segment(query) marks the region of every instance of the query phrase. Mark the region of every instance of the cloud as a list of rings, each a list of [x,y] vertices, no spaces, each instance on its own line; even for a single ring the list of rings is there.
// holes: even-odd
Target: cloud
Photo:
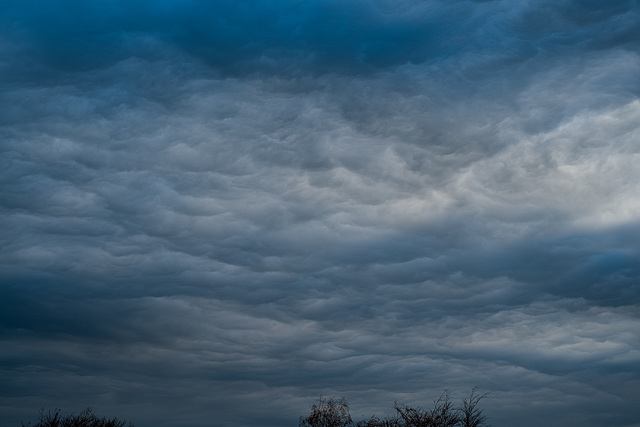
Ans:
[[[44,405],[80,410],[87,404],[142,425],[263,425],[294,423],[317,395],[346,395],[356,417],[391,410],[394,401],[425,405],[447,386],[460,395],[477,384],[493,393],[486,403],[492,425],[509,425],[515,417],[535,425],[559,418],[567,425],[632,425],[634,408],[629,398],[637,387],[637,244],[638,71],[636,3],[459,1],[455,2],[216,2],[67,2],[62,6],[0,2],[3,29],[0,50],[13,60],[1,63],[0,121],[1,229],[0,368],[8,386],[0,390],[3,419],[19,422]]]
[[[346,3],[333,1],[276,1],[267,3],[255,1],[237,3],[192,1],[187,3],[175,1],[153,2],[91,2],[68,1],[61,5],[6,1],[1,4],[8,33],[30,44],[48,65],[64,70],[83,70],[103,67],[130,57],[154,58],[165,53],[167,44],[196,56],[223,73],[239,73],[272,71],[290,73],[334,72],[338,69],[359,73],[411,63],[421,64],[453,61],[456,69],[460,70],[460,61],[493,68],[526,60],[542,52],[560,54],[578,50],[635,45],[637,11],[632,0],[607,6],[597,2],[548,2],[532,5],[527,2],[413,2],[359,1]]]

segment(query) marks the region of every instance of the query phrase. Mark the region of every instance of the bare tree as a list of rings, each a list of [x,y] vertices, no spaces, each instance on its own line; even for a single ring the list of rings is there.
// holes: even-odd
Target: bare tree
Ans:
[[[446,389],[434,403],[433,408],[427,409],[405,405],[394,404],[396,414],[392,417],[382,418],[375,416],[357,423],[357,427],[485,427],[485,417],[482,410],[478,408],[479,402],[489,393],[479,394],[476,387],[472,389],[468,398],[463,400],[459,408],[453,405],[450,392]],[[344,398],[325,400],[321,398],[319,405],[312,405],[311,416],[300,419],[300,427],[317,427],[354,426],[348,413],[348,406]]]
[[[312,405],[310,414],[306,417],[301,417],[299,423],[299,427],[349,427],[354,426],[352,419],[349,412],[349,406],[344,397],[339,399],[335,398],[324,399],[321,395],[317,404]]]
[[[488,393],[478,394],[477,387],[474,387],[469,395],[468,399],[463,400],[460,410],[461,416],[461,427],[479,427],[485,424],[486,417],[478,407],[479,402],[488,395]]]
[[[459,424],[460,418],[458,411],[455,410],[451,401],[451,393],[446,389],[434,403],[434,408],[430,411],[431,423],[431,427],[453,427]]]
[[[93,414],[91,409],[88,408],[77,414],[71,414],[67,416],[62,416],[59,408],[45,413],[44,409],[41,410],[40,419],[33,427],[124,427],[126,422],[116,418],[108,419],[104,417],[100,418]],[[31,427],[31,423],[26,424],[22,423],[22,427]],[[134,427],[130,422],[129,427]]]
[[[430,412],[420,407],[413,407],[406,405],[399,405],[396,403],[394,407],[398,415],[399,421],[399,425],[405,427],[432,427],[432,421]]]
[[[369,420],[360,421],[357,425],[357,427],[399,427],[401,426],[399,417],[397,416],[391,417],[380,418],[376,416],[372,416]]]

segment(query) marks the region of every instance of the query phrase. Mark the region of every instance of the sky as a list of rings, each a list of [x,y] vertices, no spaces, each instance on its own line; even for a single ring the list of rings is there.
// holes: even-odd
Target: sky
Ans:
[[[58,0],[0,0],[0,427],[35,421],[41,408],[78,412],[90,405],[99,416],[116,416],[140,426],[294,427],[319,396],[345,396],[355,420],[393,413],[394,402],[427,407],[447,388],[457,403],[475,386],[489,394],[481,403],[491,426],[639,427],[640,359],[640,5],[638,0]]]

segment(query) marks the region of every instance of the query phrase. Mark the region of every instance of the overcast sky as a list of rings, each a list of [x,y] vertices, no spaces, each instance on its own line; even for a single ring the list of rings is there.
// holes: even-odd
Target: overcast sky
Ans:
[[[220,0],[0,0],[0,427],[36,420],[40,407],[78,411],[90,405],[98,415],[118,416],[140,427],[293,427],[319,396],[346,396],[355,419],[392,413],[394,402],[428,406],[447,388],[458,402],[475,386],[491,394],[482,404],[492,426],[637,427],[640,383],[640,4],[638,0]]]

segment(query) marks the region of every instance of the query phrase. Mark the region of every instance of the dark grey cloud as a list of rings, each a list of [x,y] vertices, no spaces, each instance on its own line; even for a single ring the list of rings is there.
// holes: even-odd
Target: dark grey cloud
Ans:
[[[460,397],[476,384],[492,393],[485,403],[492,426],[527,425],[633,426],[636,422],[633,395],[638,386],[638,182],[639,134],[637,2],[413,2],[398,2],[127,2],[0,2],[1,63],[0,120],[0,273],[0,419],[9,426],[35,416],[41,406],[79,410],[86,406],[145,425],[276,426],[294,424],[318,395],[346,395],[356,417],[390,411],[394,401],[426,405],[446,387]]]
[[[612,3],[594,2],[476,2],[366,1],[344,2],[314,1],[235,2],[174,1],[154,2],[91,2],[69,1],[53,4],[5,1],[1,5],[5,34],[28,44],[30,52],[39,55],[46,65],[65,70],[83,70],[107,66],[133,56],[151,59],[164,55],[166,44],[193,54],[224,73],[265,72],[276,70],[284,73],[334,72],[338,69],[363,72],[410,63],[449,63],[448,69],[465,70],[460,61],[481,65],[475,71],[511,65],[541,54],[575,54],[591,49],[624,48],[637,49],[637,1],[623,1]]]

